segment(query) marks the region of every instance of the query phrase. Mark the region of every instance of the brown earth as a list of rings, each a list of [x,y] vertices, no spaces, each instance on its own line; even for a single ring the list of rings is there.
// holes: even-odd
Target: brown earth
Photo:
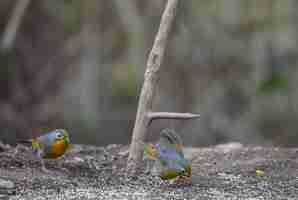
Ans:
[[[13,149],[3,149],[0,153],[0,199],[24,199],[28,200],[47,199],[83,200],[100,199],[251,199],[298,199],[298,149],[292,148],[246,147],[235,143],[205,148],[185,148],[185,155],[192,160],[193,172],[192,183],[183,185],[175,183],[163,182],[156,177],[149,174],[142,173],[136,177],[128,177],[124,175],[124,168],[127,157],[127,146],[119,145],[110,145],[104,148],[92,146],[76,145],[63,159],[47,161],[46,166],[51,172],[46,174],[41,170],[39,161],[31,154],[30,149],[23,147],[17,155],[13,156]],[[257,174],[255,170],[261,170],[265,174]]]

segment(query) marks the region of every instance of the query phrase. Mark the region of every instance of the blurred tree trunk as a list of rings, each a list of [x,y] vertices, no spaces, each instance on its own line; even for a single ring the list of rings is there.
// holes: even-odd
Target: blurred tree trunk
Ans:
[[[96,119],[96,116],[90,116],[92,115],[96,115],[97,112],[93,112],[99,108],[98,82],[99,71],[100,67],[99,59],[100,41],[100,33],[98,29],[98,25],[100,20],[97,14],[100,10],[100,3],[103,1],[93,0],[88,1],[82,1],[82,21],[81,28],[82,46],[79,66],[80,70],[79,75],[78,91],[77,91],[79,99],[80,104],[80,108],[82,115],[90,119]]]
[[[134,70],[137,74],[136,78],[140,80],[144,72],[144,68],[140,67],[144,65],[145,56],[144,58],[145,50],[145,25],[143,17],[139,13],[137,6],[136,0],[127,0],[125,1],[113,1],[116,7],[121,20],[124,25],[125,30],[128,36],[129,44],[127,48],[127,59],[131,64]]]

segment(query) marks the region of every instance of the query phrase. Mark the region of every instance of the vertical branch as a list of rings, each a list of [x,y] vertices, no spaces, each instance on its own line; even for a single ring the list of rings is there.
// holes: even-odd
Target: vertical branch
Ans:
[[[23,17],[31,1],[32,0],[18,0],[14,9],[13,10],[12,15],[8,22],[7,26],[5,28],[2,39],[1,44],[1,49],[8,49],[12,48],[14,42],[16,37],[17,32],[19,28]]]
[[[169,35],[170,30],[172,26],[174,19],[178,3],[178,0],[168,0],[167,4],[162,17],[158,32],[155,39],[154,43],[147,62],[147,66],[144,78],[144,82],[141,93],[139,101],[136,119],[135,124],[133,131],[133,135],[130,147],[128,163],[128,171],[134,172],[137,168],[137,164],[141,161],[142,157],[142,148],[141,142],[144,141],[145,136],[147,128],[148,121],[147,114],[152,108],[152,104],[155,91],[157,83],[159,72],[164,56],[166,46]]]

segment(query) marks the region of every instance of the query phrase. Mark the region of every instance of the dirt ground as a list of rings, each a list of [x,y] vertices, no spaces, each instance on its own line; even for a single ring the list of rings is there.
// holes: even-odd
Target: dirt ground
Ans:
[[[236,143],[234,143],[206,148],[185,148],[185,155],[192,160],[193,172],[191,184],[183,184],[164,182],[157,177],[143,173],[136,177],[126,177],[123,172],[128,153],[127,146],[119,145],[110,145],[104,148],[91,146],[77,145],[62,159],[46,162],[46,167],[51,171],[45,174],[41,169],[39,161],[31,154],[30,150],[23,147],[17,155],[13,157],[13,148],[0,151],[0,199],[10,199],[39,200],[48,199],[52,200],[59,199],[63,200],[120,199],[234,199],[298,199],[298,149],[251,147],[246,147]],[[256,170],[261,170],[257,174]]]

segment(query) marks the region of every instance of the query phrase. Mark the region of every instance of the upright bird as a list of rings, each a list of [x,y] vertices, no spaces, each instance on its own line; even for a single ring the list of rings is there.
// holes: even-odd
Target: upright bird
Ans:
[[[159,177],[163,180],[169,180],[178,177],[185,177],[190,178],[191,174],[191,166],[189,161],[185,157],[183,153],[182,147],[182,141],[178,134],[173,130],[169,129],[165,129],[161,131],[159,141],[155,145],[151,144],[145,144],[144,151],[145,156],[147,156],[150,160],[154,160],[154,166]]]
[[[68,132],[66,130],[62,129],[57,129],[46,133],[46,134],[33,139],[25,141],[20,142],[23,143],[30,143],[32,147],[33,151],[34,156],[35,155],[41,160],[42,170],[46,172],[50,172],[46,169],[44,162],[44,159],[55,159],[61,157],[66,152],[70,145],[70,141]]]

